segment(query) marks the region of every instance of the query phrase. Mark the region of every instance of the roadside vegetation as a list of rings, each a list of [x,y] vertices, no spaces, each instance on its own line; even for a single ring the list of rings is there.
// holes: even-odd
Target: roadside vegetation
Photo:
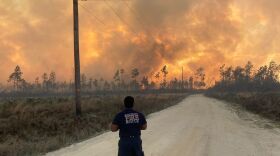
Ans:
[[[243,108],[248,111],[258,114],[268,119],[278,122],[280,122],[280,93],[272,93],[274,92],[268,93],[270,92],[264,93],[250,93],[246,92],[248,93],[212,93],[207,95],[218,99],[224,100],[238,104]]]
[[[75,118],[74,107],[74,101],[71,97],[45,98],[25,98],[11,99],[7,98],[1,100],[0,109],[0,156],[24,156],[39,155],[90,138],[108,130],[108,126],[115,114],[120,111],[123,107],[122,101],[125,95],[101,95],[99,96],[88,96],[82,98],[82,103],[83,115],[79,118]],[[154,112],[164,109],[177,103],[187,96],[186,94],[135,94],[136,105],[135,109],[143,112],[147,115]]]
[[[221,99],[239,104],[241,107],[247,110],[260,115],[266,118],[276,121],[280,122],[280,85],[278,76],[280,71],[280,66],[275,62],[270,62],[269,65],[265,65],[260,67],[256,70],[251,62],[249,62],[243,67],[239,66],[235,67],[226,67],[225,65],[220,68],[220,75],[221,79],[211,88],[210,87],[205,95]]]

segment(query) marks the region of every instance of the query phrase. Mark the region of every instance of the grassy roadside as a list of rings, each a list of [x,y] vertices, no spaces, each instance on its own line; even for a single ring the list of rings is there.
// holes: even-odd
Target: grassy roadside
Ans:
[[[0,105],[0,156],[24,156],[39,155],[47,152],[52,151],[71,144],[94,136],[108,129],[108,125],[111,121],[114,115],[123,108],[122,101],[124,96],[108,95],[110,96],[90,96],[82,98],[83,116],[79,119],[75,118],[74,113],[74,104],[72,98],[33,98],[19,99],[15,100],[11,99],[1,100]],[[135,95],[136,107],[135,109],[141,111],[146,115],[164,109],[177,103],[187,96],[186,94],[150,94],[146,95]]]
[[[214,92],[210,92],[212,93],[207,93],[206,96],[213,97],[218,99],[225,100],[231,102],[233,102],[239,105],[243,108],[248,111],[262,116],[273,121],[276,121],[278,124],[280,121],[280,93],[273,92],[257,93],[244,92],[242,93],[228,93]]]

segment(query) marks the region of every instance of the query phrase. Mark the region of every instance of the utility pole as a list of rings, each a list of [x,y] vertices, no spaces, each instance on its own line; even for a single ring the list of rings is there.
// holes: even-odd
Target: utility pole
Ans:
[[[82,112],[81,109],[81,98],[80,91],[81,93],[80,76],[80,65],[79,48],[79,30],[78,7],[78,0],[73,0],[73,6],[74,24],[74,56],[75,80],[75,96],[76,112],[76,116],[80,116]]]
[[[184,89],[184,79],[183,70],[183,66],[182,68],[182,89]]]

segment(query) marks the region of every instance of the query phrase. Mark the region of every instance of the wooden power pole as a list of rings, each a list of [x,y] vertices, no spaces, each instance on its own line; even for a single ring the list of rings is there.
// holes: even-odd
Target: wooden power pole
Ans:
[[[182,66],[182,76],[181,74],[182,78],[181,76],[182,80],[181,79],[182,82],[182,89],[184,89],[184,70]]]
[[[74,56],[75,80],[75,97],[76,111],[76,115],[79,116],[80,116],[82,112],[81,109],[81,98],[80,91],[81,93],[80,76],[80,64],[79,47],[79,21],[78,16],[79,18],[78,11],[78,0],[73,0],[73,6],[74,24]]]

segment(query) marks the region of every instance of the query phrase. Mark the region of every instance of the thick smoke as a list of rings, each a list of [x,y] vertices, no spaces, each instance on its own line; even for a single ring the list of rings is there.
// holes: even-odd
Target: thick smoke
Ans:
[[[156,0],[154,1],[136,1],[129,6],[127,10],[132,12],[129,22],[130,25],[125,25],[127,31],[131,31],[131,25],[137,33],[130,32],[126,35],[122,36],[123,40],[119,40],[120,34],[110,39],[110,46],[106,46],[101,55],[104,54],[103,58],[108,59],[108,64],[112,61],[121,61],[119,62],[113,62],[123,68],[129,69],[133,67],[140,67],[142,72],[149,75],[159,70],[160,67],[167,64],[173,72],[173,76],[178,76],[178,72],[182,66],[188,67],[188,73],[192,73],[197,68],[201,66],[207,67],[209,63],[213,64],[217,63],[217,60],[222,62],[226,59],[226,55],[232,55],[241,39],[238,22],[230,19],[231,12],[230,7],[232,1],[208,1],[204,0],[196,1],[177,0],[169,1]],[[216,69],[222,64],[217,64]],[[135,37],[136,42],[132,42]],[[95,61],[93,64],[97,65]]]
[[[229,65],[243,64],[250,60],[259,66],[271,60],[280,61],[279,53],[280,49],[277,45],[280,39],[280,19],[279,14],[280,2],[276,0],[250,0],[246,1],[238,0],[135,0],[131,1],[119,2],[112,1],[80,2],[81,5],[86,6],[87,10],[80,7],[80,17],[81,63],[82,71],[95,78],[103,77],[110,80],[115,70],[119,68],[124,68],[128,74],[132,68],[138,68],[142,74],[151,76],[167,63],[170,73],[169,78],[179,76],[180,69],[183,65],[187,74],[191,74],[200,66],[205,67],[209,79],[217,78],[218,67],[225,63]],[[0,5],[0,56],[0,68],[1,74],[0,81],[5,82],[9,74],[18,63],[23,69],[25,78],[31,81],[44,72],[56,71],[60,80],[72,79],[73,71],[72,2],[63,0],[42,0],[38,1],[28,0],[24,1],[14,0],[5,0]]]

